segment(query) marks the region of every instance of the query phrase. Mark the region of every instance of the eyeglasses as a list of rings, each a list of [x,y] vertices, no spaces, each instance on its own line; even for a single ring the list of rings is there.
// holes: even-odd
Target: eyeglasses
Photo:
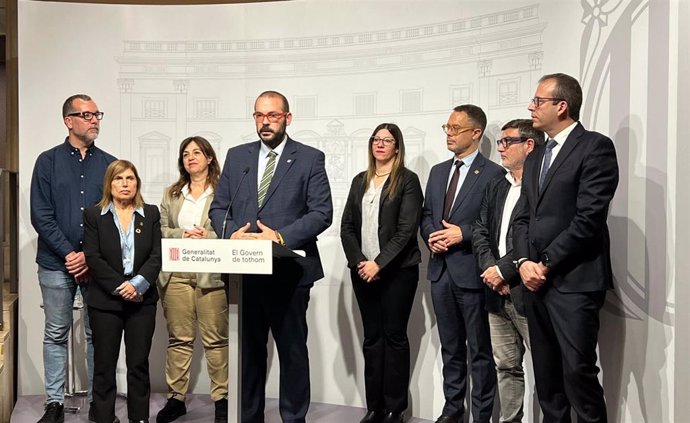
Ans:
[[[462,133],[467,131],[477,129],[472,127],[468,127],[464,128],[458,125],[453,125],[445,124],[441,126],[441,127],[444,132],[449,135],[458,135]]]
[[[373,144],[378,144],[382,143],[386,146],[390,146],[396,142],[394,138],[386,138],[374,137],[370,137],[370,142]]]
[[[548,101],[552,101],[554,105],[558,102],[562,101],[566,101],[566,100],[562,98],[542,97],[538,97],[536,96],[530,100],[531,104],[534,104],[536,108],[538,108],[544,103]]]
[[[526,141],[531,138],[525,137],[506,137],[496,140],[496,142],[497,146],[501,146],[505,149],[509,148],[510,146],[511,145],[526,142]]]
[[[79,117],[87,121],[91,121],[94,116],[98,121],[102,120],[104,116],[104,112],[99,111],[95,112],[90,112],[86,111],[88,112],[71,113],[66,116],[75,117]]]
[[[270,112],[266,114],[256,112],[251,116],[253,116],[256,122],[262,122],[266,117],[270,122],[274,123],[279,121],[287,115],[289,113]]]

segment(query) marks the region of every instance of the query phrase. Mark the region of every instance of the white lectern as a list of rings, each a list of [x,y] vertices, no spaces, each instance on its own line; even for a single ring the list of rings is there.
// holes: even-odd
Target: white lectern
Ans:
[[[242,274],[272,274],[273,268],[273,258],[294,258],[304,256],[299,252],[293,251],[277,243],[266,240],[194,239],[177,239],[163,238],[162,243],[162,270],[168,272],[211,273]],[[241,351],[242,327],[241,314],[242,283],[240,283],[238,301],[238,329],[237,356],[230,360],[233,364],[229,368],[229,380],[236,379],[236,394],[233,401],[229,401],[228,421],[232,423],[240,423],[241,385]]]

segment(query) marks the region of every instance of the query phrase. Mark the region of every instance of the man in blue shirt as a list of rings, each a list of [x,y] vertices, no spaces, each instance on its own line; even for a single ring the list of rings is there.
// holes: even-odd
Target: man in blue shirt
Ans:
[[[93,145],[100,131],[100,121],[103,117],[95,102],[87,95],[78,94],[70,97],[63,104],[62,113],[68,136],[63,143],[40,154],[36,161],[32,177],[30,194],[31,222],[38,234],[37,265],[45,316],[43,351],[46,400],[46,411],[38,423],[62,423],[64,419],[64,393],[68,348],[68,335],[72,324],[74,299],[78,288],[82,289],[89,280],[89,274],[82,248],[83,233],[82,214],[85,208],[96,204],[101,199],[103,178],[106,168],[116,158]],[[90,327],[87,314],[84,309],[84,322],[87,346],[88,397],[91,402],[93,358]]]

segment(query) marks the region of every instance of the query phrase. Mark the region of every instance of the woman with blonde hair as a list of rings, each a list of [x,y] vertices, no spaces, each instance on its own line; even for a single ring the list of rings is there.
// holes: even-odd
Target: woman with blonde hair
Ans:
[[[115,415],[116,385],[116,371],[121,341],[124,333],[127,373],[127,408],[130,423],[148,422],[150,390],[149,363],[148,359],[155,327],[158,292],[152,285],[158,276],[161,266],[161,246],[160,215],[156,205],[145,204],[141,195],[141,180],[133,164],[125,160],[115,160],[107,167],[104,178],[103,196],[99,204],[84,211],[84,251],[92,281],[87,287],[85,298],[91,323],[94,352],[93,399],[95,421],[102,423],[118,421]]]

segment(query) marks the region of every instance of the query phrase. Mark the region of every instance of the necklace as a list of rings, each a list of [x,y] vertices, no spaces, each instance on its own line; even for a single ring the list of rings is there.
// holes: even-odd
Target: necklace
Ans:
[[[380,174],[376,172],[375,171],[375,176],[378,177],[383,177],[389,175],[391,172]]]

